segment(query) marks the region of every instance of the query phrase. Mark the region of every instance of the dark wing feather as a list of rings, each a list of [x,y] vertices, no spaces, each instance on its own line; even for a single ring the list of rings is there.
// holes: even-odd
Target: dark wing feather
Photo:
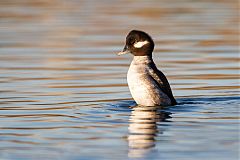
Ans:
[[[154,63],[153,62],[150,64],[152,69],[154,70],[151,71],[150,69],[150,74],[152,78],[156,81],[157,84],[161,89],[171,100],[172,105],[178,104],[177,103],[174,97],[173,96],[170,86],[166,77],[162,72],[158,70]]]

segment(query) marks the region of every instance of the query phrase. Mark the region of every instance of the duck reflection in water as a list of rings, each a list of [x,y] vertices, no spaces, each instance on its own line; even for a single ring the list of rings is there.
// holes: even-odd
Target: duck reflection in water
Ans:
[[[155,138],[159,130],[157,126],[157,122],[167,121],[165,120],[172,117],[170,117],[171,112],[161,111],[159,107],[151,107],[137,106],[135,107],[134,107],[131,113],[130,120],[129,129],[128,144],[129,148],[128,155],[130,157],[137,157],[135,158],[141,157],[145,157],[148,153],[152,151],[152,150],[155,146]]]

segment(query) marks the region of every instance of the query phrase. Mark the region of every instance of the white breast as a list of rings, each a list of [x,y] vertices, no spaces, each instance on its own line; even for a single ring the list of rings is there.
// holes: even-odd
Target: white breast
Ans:
[[[147,106],[166,105],[170,105],[171,101],[166,94],[163,93],[156,83],[152,78],[149,72],[153,70],[152,69],[149,64],[151,61],[148,56],[134,56],[134,58],[132,62],[128,71],[127,78],[129,88],[132,96],[136,103],[140,105]]]

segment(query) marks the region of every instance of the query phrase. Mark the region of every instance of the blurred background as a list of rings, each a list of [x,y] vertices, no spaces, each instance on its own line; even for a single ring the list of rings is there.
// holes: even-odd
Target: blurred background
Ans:
[[[137,0],[26,0],[0,0],[0,159],[139,159],[191,159],[200,160],[204,158],[222,160],[239,159],[239,154],[239,106],[239,0],[233,0]],[[157,66],[167,76],[179,105],[163,109],[130,107],[136,105],[132,99],[127,86],[126,75],[132,56],[128,55],[119,57],[115,54],[123,49],[126,35],[133,29],[142,30],[150,34],[155,42],[154,59]]]

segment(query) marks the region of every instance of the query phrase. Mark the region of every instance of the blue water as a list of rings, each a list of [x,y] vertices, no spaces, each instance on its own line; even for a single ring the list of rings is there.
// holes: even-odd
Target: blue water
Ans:
[[[104,160],[110,159],[171,160],[200,160],[204,159],[219,160],[239,160],[239,30],[238,2],[234,0],[206,1],[176,0],[172,2],[166,1],[130,1],[126,0],[116,1],[81,1],[67,0],[53,1],[37,0],[33,1],[27,0],[22,2],[12,0],[0,2],[0,159],[15,159],[22,160],[35,159]],[[137,106],[131,97],[127,84],[126,75],[132,56],[128,55],[119,57],[115,54],[123,49],[126,34],[133,29],[143,30],[152,35],[155,42],[154,59],[157,66],[168,78],[179,105],[167,107],[147,107]]]

